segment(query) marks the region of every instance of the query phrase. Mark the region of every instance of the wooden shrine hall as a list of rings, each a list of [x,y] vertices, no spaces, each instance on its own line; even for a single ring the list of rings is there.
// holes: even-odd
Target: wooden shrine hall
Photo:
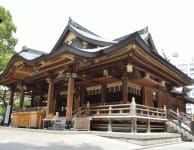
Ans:
[[[141,114],[139,124],[147,117],[152,115],[151,122],[165,121],[166,117],[166,110],[170,109],[174,111],[185,112],[185,103],[192,103],[184,93],[177,93],[175,88],[187,86],[193,83],[192,79],[179,70],[168,61],[159,55],[152,39],[152,37],[147,28],[138,31],[113,40],[107,40],[92,32],[77,23],[70,18],[66,27],[50,53],[44,53],[27,47],[23,47],[22,51],[16,54],[12,57],[4,71],[0,76],[0,85],[9,87],[11,93],[9,104],[12,109],[14,98],[14,94],[19,92],[19,110],[12,113],[11,121],[13,126],[20,127],[32,127],[41,128],[45,120],[61,118],[65,119],[65,128],[69,129],[73,127],[79,129],[85,128],[88,124],[87,117],[90,123],[88,128],[95,130],[101,129],[103,130],[113,128],[109,126],[110,121],[121,125],[114,130],[125,128],[122,124],[128,123],[134,115]],[[24,110],[23,105],[25,96],[30,97],[31,107]],[[104,124],[108,123],[106,127],[102,127],[99,123]],[[136,130],[132,123],[132,131]],[[136,119],[138,123],[138,116]]]

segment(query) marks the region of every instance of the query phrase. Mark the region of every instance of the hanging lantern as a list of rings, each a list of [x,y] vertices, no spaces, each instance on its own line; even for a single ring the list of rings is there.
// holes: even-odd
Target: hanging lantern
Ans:
[[[145,73],[145,78],[148,79],[150,79],[150,73],[148,72]]]
[[[133,65],[129,64],[127,65],[126,66],[127,72],[133,72]]]
[[[161,82],[161,86],[164,87],[165,87],[165,81],[163,79]]]
[[[108,76],[108,71],[109,70],[105,69],[103,71],[103,76]]]

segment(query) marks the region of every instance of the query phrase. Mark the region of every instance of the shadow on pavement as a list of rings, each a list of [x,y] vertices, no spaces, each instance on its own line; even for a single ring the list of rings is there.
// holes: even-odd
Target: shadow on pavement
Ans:
[[[84,144],[76,145],[68,145],[65,143],[60,144],[59,142],[59,144],[53,143],[49,143],[48,145],[42,146],[34,145],[26,143],[9,142],[7,143],[0,143],[0,150],[15,150],[13,149],[18,150],[104,150],[101,147],[97,146],[95,146],[83,143]]]

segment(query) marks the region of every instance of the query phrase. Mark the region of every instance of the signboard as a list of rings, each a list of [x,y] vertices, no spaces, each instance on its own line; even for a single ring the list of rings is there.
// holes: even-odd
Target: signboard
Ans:
[[[5,119],[4,120],[4,124],[9,124],[9,118],[11,111],[11,106],[9,104],[6,109]]]

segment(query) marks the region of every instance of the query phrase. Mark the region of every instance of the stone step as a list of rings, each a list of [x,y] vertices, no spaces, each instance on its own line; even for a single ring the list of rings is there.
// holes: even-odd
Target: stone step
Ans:
[[[172,122],[168,122],[166,123],[167,127],[167,131],[171,133],[180,133],[181,135],[182,140],[185,141],[193,141],[194,137],[190,134],[189,135],[188,131],[184,130],[184,128],[181,128],[181,127],[177,125]]]

